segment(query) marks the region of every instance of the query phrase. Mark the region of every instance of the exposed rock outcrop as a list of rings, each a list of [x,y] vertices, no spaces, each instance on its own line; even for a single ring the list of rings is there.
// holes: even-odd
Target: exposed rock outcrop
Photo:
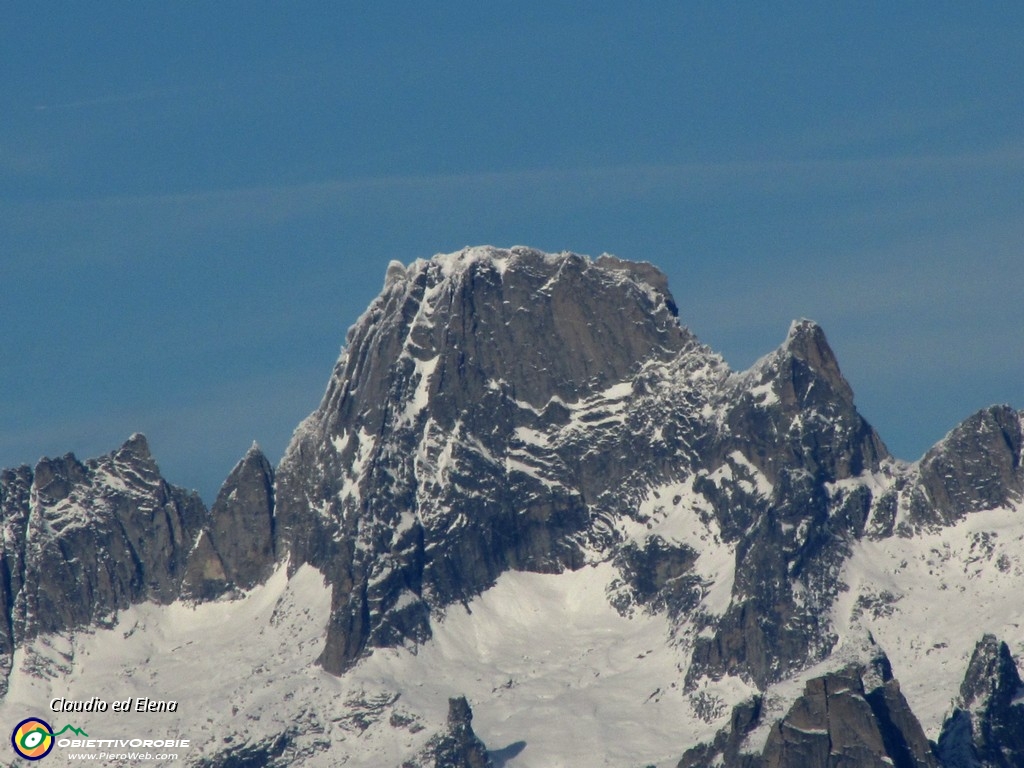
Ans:
[[[805,768],[810,765],[825,768],[939,768],[932,748],[889,671],[888,662],[882,659],[870,670],[852,667],[808,681],[803,694],[794,704],[783,720],[772,729],[760,763],[761,768]]]
[[[841,373],[837,360],[820,327],[808,319],[793,322],[785,341],[779,349],[759,361],[748,371],[738,376],[734,403],[729,409],[722,438],[729,446],[722,450],[739,450],[773,482],[784,470],[798,467],[816,478],[834,480],[858,475],[864,471],[877,469],[888,452],[878,435],[855,409],[852,389]]]
[[[953,429],[942,441],[926,453],[920,463],[920,492],[914,499],[913,511],[914,521],[932,524],[948,524],[972,512],[999,507],[1021,499],[1024,494],[1024,469],[1021,464],[1022,430],[1020,414],[1006,405],[991,407],[978,412]]]
[[[686,350],[700,352],[691,334],[678,325],[663,277],[652,268],[608,259],[593,262],[571,254],[551,256],[527,249],[473,249],[392,272],[382,294],[352,330],[320,408],[301,425],[278,470],[277,515],[282,545],[290,550],[293,565],[309,562],[324,570],[334,586],[334,603],[323,665],[340,673],[368,647],[429,637],[429,609],[473,597],[509,568],[551,572],[581,566],[595,511],[591,505],[638,468],[646,454],[629,456],[624,436],[616,429],[614,454],[574,443],[588,432],[574,417],[574,408],[654,362],[669,363]]]
[[[143,435],[135,434],[114,453],[82,463],[70,454],[58,459],[41,459],[34,471],[28,509],[21,511],[27,521],[24,540],[11,544],[23,546],[24,578],[11,606],[15,636],[21,639],[99,621],[117,610],[144,599],[168,603],[178,598],[187,558],[206,519],[206,509],[197,495],[169,485],[161,476]]]
[[[180,598],[209,599],[232,589],[248,589],[266,578],[274,564],[272,516],[272,470],[260,452],[252,450],[235,469],[224,488],[211,516],[197,494],[169,484],[162,476],[143,434],[134,434],[113,453],[82,462],[73,455],[41,459],[32,471],[26,466],[0,474],[0,523],[3,533],[0,555],[0,594],[3,619],[0,623],[0,686],[5,689],[14,648],[38,635],[111,622],[119,611],[144,600],[167,604]]]
[[[1005,642],[1001,642],[993,635],[985,635],[976,645],[952,712],[944,724],[937,748],[945,768],[1008,768],[1024,764],[1024,688],[1015,662]]]
[[[745,742],[749,734],[760,725],[764,714],[761,697],[757,697],[734,707],[728,727],[719,732],[713,742],[696,746],[686,751],[677,768],[695,768],[717,764],[732,768],[852,768],[941,768],[933,749],[902,693],[885,655],[880,653],[868,664],[853,664],[807,681],[803,691],[783,718],[772,725],[761,754],[751,753]]]
[[[201,599],[211,599],[231,590],[244,590],[252,588],[267,578],[274,567],[275,558],[273,494],[273,469],[262,452],[255,443],[229,475],[210,510],[207,527],[198,539],[189,559],[182,591],[185,596]]]
[[[415,760],[405,763],[402,768],[493,768],[493,764],[488,755],[486,748],[473,731],[471,723],[473,715],[469,704],[465,697],[450,698],[446,730],[442,733],[432,737],[423,751]]]

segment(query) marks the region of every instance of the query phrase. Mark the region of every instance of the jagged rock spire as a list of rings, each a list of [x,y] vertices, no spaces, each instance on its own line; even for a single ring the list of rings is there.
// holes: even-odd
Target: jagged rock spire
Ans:
[[[944,724],[937,747],[945,768],[1007,768],[1024,765],[1024,703],[1019,700],[1022,690],[1022,681],[1015,662],[1006,643],[999,641],[993,634],[986,634],[976,645],[967,668],[954,708]]]

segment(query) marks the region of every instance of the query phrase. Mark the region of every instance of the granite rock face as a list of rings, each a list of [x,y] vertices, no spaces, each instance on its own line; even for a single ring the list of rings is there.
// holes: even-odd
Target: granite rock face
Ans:
[[[578,415],[582,403],[619,410],[634,391],[628,386],[612,404],[602,393],[653,364],[670,365],[686,354],[710,357],[678,323],[662,276],[645,283],[654,270],[608,259],[592,262],[571,254],[555,257],[524,249],[498,253],[483,248],[389,272],[383,294],[352,329],[321,406],[301,425],[278,470],[276,511],[282,548],[290,550],[293,567],[306,561],[322,569],[334,585],[334,603],[323,664],[340,673],[370,647],[429,638],[429,610],[477,595],[508,568],[553,572],[582,566],[600,507],[612,507],[627,475],[646,470],[649,445],[635,452],[624,430],[607,430],[608,450],[588,451],[588,442],[603,436],[585,428],[588,417],[600,422],[600,413]]]
[[[805,766],[821,766],[825,768],[883,768],[890,765],[899,768],[937,768],[939,764],[929,743],[883,659],[875,669],[848,668],[808,681],[802,696],[796,701],[784,719],[773,728],[760,763],[765,768],[801,768]]]
[[[937,445],[928,451],[920,463],[920,495],[915,500],[914,511],[918,519],[930,523],[948,524],[972,512],[1000,507],[1019,499],[1024,493],[1024,469],[1021,464],[1022,426],[1019,414],[1008,406],[993,406],[975,414],[956,427]]]
[[[952,712],[944,724],[938,745],[938,751],[946,768],[1007,768],[1024,764],[1024,702],[1021,698],[1024,688],[1015,662],[1006,644],[992,635],[985,635],[976,645]]]
[[[736,575],[732,603],[710,638],[698,641],[689,675],[691,685],[700,676],[718,677],[735,673],[764,686],[812,660],[826,656],[836,640],[821,617],[838,592],[838,568],[847,555],[850,542],[863,535],[867,511],[830,498],[826,485],[864,472],[877,471],[888,454],[880,438],[855,409],[851,391],[820,328],[808,320],[794,322],[782,347],[727,383],[720,424],[712,425],[715,437],[708,470],[714,470],[718,462],[733,465],[733,485],[702,483],[699,489],[715,507],[724,535],[736,541]],[[770,488],[757,494],[756,472],[765,479]],[[810,599],[797,601],[796,591]]]
[[[728,411],[723,439],[729,449],[739,450],[773,482],[786,470],[798,467],[815,478],[832,481],[857,475],[876,468],[889,454],[880,438],[855,409],[852,389],[840,371],[838,363],[820,327],[808,319],[793,322],[787,338],[780,349],[760,361],[740,377],[734,389],[735,404]]]
[[[211,508],[206,529],[201,533],[189,558],[182,591],[185,596],[201,599],[212,599],[227,592],[249,589],[264,581],[272,572],[275,562],[273,483],[273,468],[255,443],[228,476]]]
[[[694,768],[716,764],[732,768],[874,768],[893,766],[900,768],[942,768],[934,749],[908,704],[884,654],[878,654],[870,662],[852,664],[807,681],[802,694],[793,702],[785,716],[771,725],[767,740],[760,753],[754,752],[744,743],[750,733],[764,722],[764,709],[760,696],[735,707],[728,727],[720,731],[713,742],[693,747],[684,754],[677,768]]]

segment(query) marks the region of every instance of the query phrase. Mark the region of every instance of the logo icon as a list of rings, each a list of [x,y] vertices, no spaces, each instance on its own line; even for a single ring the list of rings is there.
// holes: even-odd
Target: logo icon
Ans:
[[[50,725],[39,718],[29,718],[20,722],[13,730],[11,740],[15,752],[20,756],[28,760],[38,760],[48,755],[54,745],[54,734]]]
[[[88,738],[89,735],[83,730],[73,726],[69,724],[67,724],[59,731],[54,734],[55,736],[59,736],[69,731],[73,734],[82,737]]]

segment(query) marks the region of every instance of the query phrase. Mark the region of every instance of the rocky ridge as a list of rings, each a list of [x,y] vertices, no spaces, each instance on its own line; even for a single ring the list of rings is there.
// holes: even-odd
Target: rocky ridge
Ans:
[[[1019,679],[1008,649],[984,638],[936,747],[929,744],[881,653],[840,663],[843,634],[892,608],[880,592],[855,596],[851,623],[838,620],[837,607],[851,602],[850,557],[865,545],[945,531],[986,510],[1015,508],[1024,490],[1021,414],[1004,405],[986,409],[967,419],[914,465],[898,463],[860,413],[821,328],[807,320],[796,321],[779,349],[737,374],[681,324],[666,279],[650,265],[533,251],[480,248],[389,268],[383,292],[350,331],[322,403],[297,431],[276,473],[255,446],[235,468],[211,508],[162,479],[141,435],[108,456],[82,463],[70,456],[6,472],[0,480],[6,622],[0,644],[8,675],[14,649],[41,634],[101,623],[133,603],[240,598],[285,561],[292,573],[308,563],[323,573],[333,593],[320,665],[343,676],[379,649],[426,645],[449,606],[470,604],[508,570],[556,574],[611,562],[618,573],[607,599],[623,615],[664,614],[673,628],[666,641],[684,654],[676,684],[718,736],[703,745],[679,744],[685,766],[716,758],[728,765],[805,765],[816,754],[829,765],[1012,765],[1020,750]],[[785,713],[761,703],[760,693],[746,704],[712,693],[729,682],[763,693],[833,659],[836,667],[810,679]],[[459,749],[480,756],[461,719]],[[748,734],[770,727],[766,741],[754,744]]]
[[[42,459],[36,466],[4,471],[0,477],[0,520],[3,526],[3,548],[0,557],[4,623],[0,644],[0,685],[5,692],[15,649],[38,636],[78,627],[110,625],[120,610],[145,601],[167,604],[184,597],[210,599],[249,588],[267,576],[275,563],[270,539],[272,470],[263,454],[255,446],[231,473],[211,513],[196,494],[169,484],[161,475],[144,436],[136,433],[112,454],[82,462],[70,453],[58,459]]]

